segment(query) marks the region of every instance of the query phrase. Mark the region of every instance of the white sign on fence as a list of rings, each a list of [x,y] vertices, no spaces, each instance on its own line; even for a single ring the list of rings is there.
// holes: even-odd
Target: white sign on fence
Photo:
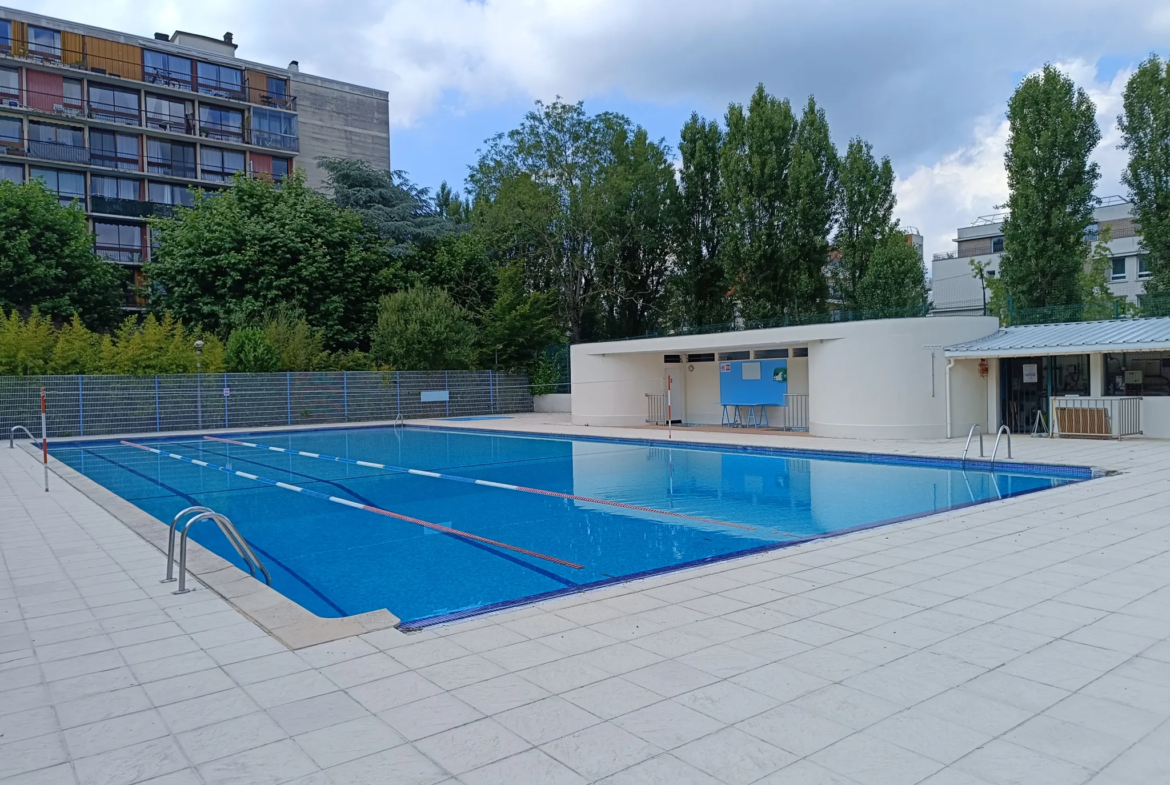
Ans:
[[[420,398],[421,402],[445,402],[449,401],[449,390],[425,390],[420,392]]]

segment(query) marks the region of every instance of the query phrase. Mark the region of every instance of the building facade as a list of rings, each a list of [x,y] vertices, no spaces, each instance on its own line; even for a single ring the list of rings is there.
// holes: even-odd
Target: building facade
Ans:
[[[956,251],[934,255],[932,262],[932,312],[938,315],[967,315],[983,313],[984,293],[982,283],[972,275],[971,261],[985,263],[988,276],[998,275],[998,267],[1003,251],[1003,224],[1006,214],[980,216],[969,226],[957,229]],[[1096,241],[1104,227],[1109,226],[1111,239],[1108,245],[1112,261],[1110,288],[1114,295],[1137,304],[1144,293],[1144,280],[1149,276],[1144,256],[1139,253],[1139,240],[1134,224],[1131,203],[1120,196],[1104,197],[1094,212],[1094,222],[1085,228],[1086,241]]]
[[[390,167],[388,93],[302,73],[294,60],[285,69],[238,59],[230,32],[219,39],[181,32],[143,38],[0,7],[0,178],[20,182],[38,177],[65,204],[78,204],[86,211],[100,256],[131,269],[135,285],[143,282],[141,267],[150,255],[149,217],[170,215],[176,206],[192,204],[194,192],[224,189],[237,172],[280,179],[301,167],[311,187],[324,186],[324,174],[315,163],[318,156],[358,158],[382,170]],[[139,302],[128,292],[126,306],[134,308]]]

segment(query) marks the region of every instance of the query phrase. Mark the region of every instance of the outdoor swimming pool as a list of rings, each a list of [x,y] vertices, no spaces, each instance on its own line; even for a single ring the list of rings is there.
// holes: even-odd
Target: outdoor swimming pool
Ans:
[[[232,434],[233,443],[197,437],[138,439],[154,453],[114,440],[49,444],[54,457],[165,523],[187,505],[204,505],[229,516],[271,572],[273,588],[321,617],[341,617],[385,608],[413,627],[491,608],[646,574],[1088,479],[1089,471],[1070,467],[998,466],[993,474],[937,460],[560,437],[407,426]],[[244,565],[219,530],[208,522],[194,529],[193,538],[243,569]],[[308,494],[264,483],[266,479],[306,489]],[[319,457],[272,451],[265,446],[309,452]],[[362,509],[363,504],[394,513],[394,518]],[[446,476],[404,474],[402,467]],[[332,456],[396,469],[332,460]],[[205,462],[200,466],[167,454]]]

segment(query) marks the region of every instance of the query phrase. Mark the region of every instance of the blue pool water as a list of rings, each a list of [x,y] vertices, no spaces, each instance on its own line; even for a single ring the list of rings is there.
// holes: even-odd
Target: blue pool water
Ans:
[[[689,446],[402,427],[281,432],[234,437],[262,444],[591,497],[752,527],[744,529],[636,510],[408,474],[186,437],[138,441],[178,454],[435,523],[582,565],[572,568],[111,442],[63,443],[50,449],[55,457],[163,522],[188,505],[201,504],[229,516],[272,573],[274,588],[319,616],[338,617],[385,608],[415,626],[440,618],[667,569],[1074,482],[1088,475],[1055,466],[988,472],[922,460]],[[242,568],[243,564],[215,526],[203,523],[192,537]]]

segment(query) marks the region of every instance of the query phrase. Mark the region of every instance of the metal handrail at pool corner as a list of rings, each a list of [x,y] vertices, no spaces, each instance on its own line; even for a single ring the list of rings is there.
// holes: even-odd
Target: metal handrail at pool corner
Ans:
[[[186,588],[186,562],[189,533],[195,523],[205,520],[213,520],[246,564],[251,575],[255,577],[257,569],[262,574],[267,585],[271,585],[271,577],[269,572],[252,550],[247,542],[228,518],[207,508],[195,506],[182,511],[172,520],[168,556],[167,578],[163,582],[173,581],[173,548],[174,536],[178,522],[184,517],[194,512],[193,517],[188,518],[182,527],[180,535],[178,589],[173,594],[184,594],[192,590]]]
[[[983,430],[982,426],[977,423],[971,426],[967,439],[963,453],[962,460],[965,463],[972,439],[977,429],[979,432],[980,458],[984,457]]]
[[[35,438],[27,428],[21,425],[12,426],[10,433],[10,449],[14,449],[14,439],[16,431],[19,430],[23,431],[28,437],[30,441],[35,441]]]
[[[1010,430],[1006,424],[1002,424],[997,432],[997,436],[995,441],[991,458],[991,463],[994,464],[1000,440],[1003,435],[1007,436],[1007,458],[1012,460],[1011,435]]]

